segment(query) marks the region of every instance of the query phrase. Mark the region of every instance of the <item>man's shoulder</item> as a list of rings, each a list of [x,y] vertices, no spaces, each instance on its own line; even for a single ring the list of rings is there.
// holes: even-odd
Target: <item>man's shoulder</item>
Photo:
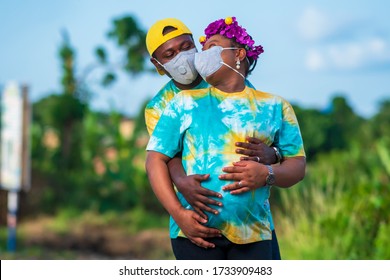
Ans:
[[[148,103],[147,102],[146,108],[153,108],[158,105],[162,103],[165,104],[171,100],[180,90],[175,85],[171,79],[169,82],[164,85]]]
[[[183,90],[178,93],[174,98],[176,99],[187,98],[198,99],[205,95],[210,91],[210,87],[206,87],[204,88],[200,88],[187,90]]]

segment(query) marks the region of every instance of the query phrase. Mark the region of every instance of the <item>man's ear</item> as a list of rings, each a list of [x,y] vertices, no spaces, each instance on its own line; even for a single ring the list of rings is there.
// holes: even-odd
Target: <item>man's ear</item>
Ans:
[[[166,72],[165,71],[165,70],[157,61],[154,57],[151,57],[150,60],[158,71]]]

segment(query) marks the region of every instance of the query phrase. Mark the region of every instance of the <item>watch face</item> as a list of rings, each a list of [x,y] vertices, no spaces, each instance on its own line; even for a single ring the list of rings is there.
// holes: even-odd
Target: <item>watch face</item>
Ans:
[[[275,183],[275,178],[273,174],[269,174],[266,179],[266,184],[269,186],[273,186]]]

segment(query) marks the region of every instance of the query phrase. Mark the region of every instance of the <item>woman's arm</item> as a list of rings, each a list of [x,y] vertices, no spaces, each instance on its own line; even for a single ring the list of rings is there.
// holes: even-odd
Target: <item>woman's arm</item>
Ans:
[[[237,181],[222,188],[226,191],[231,191],[232,194],[238,194],[252,190],[266,185],[265,182],[269,172],[267,166],[251,161],[241,161],[233,164],[233,166],[225,167],[222,169],[226,173],[219,176],[219,179],[224,180],[232,180]],[[304,178],[306,166],[306,159],[302,155],[297,157],[288,157],[283,160],[281,164],[277,165],[273,165],[273,169],[275,177],[275,186],[286,188],[293,186]]]

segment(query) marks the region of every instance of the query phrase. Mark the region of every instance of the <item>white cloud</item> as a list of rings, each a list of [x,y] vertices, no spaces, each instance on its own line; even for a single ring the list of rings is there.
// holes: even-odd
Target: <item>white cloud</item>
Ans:
[[[307,45],[306,53],[304,62],[307,68],[312,71],[331,70],[345,70],[372,69],[376,67],[388,69],[390,64],[390,59],[389,40],[385,33],[379,36],[376,28],[369,23],[363,24],[360,19],[356,18],[346,20],[342,18],[337,18],[332,14],[328,14],[321,10],[315,7],[306,7],[298,21],[299,32]]]
[[[332,22],[323,12],[316,8],[312,7],[307,7],[298,21],[298,28],[300,33],[304,39],[311,40],[318,40],[326,37],[333,32],[333,26]]]
[[[315,49],[312,49],[308,51],[306,57],[306,65],[309,70],[314,70],[312,71],[320,70],[324,68],[325,68],[325,64],[324,57],[321,52]]]
[[[305,64],[308,69],[313,71],[324,70],[351,70],[362,69],[370,67],[381,66],[386,64],[390,64],[390,51],[387,42],[381,38],[371,38],[363,40],[347,42],[343,42],[338,44],[327,45],[309,49],[306,54]]]

